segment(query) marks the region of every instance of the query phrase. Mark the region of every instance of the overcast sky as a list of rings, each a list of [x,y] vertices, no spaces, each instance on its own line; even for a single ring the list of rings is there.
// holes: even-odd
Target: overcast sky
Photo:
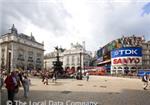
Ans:
[[[85,41],[87,50],[94,51],[111,41],[115,39],[119,38],[123,35],[127,36],[134,35],[142,36],[144,35],[147,40],[150,40],[150,2],[145,2],[149,0],[120,0],[121,2],[118,0],[0,0],[0,35],[8,32],[13,23],[17,29],[19,33],[23,33],[28,35],[32,32],[36,40],[40,42],[44,41],[46,53],[53,51],[55,46],[61,46],[64,48],[70,48],[70,43],[75,43],[77,42],[82,43],[82,41]]]

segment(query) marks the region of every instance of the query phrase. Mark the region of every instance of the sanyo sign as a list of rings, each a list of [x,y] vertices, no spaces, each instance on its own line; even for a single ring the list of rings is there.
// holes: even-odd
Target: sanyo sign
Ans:
[[[115,50],[114,49],[111,53],[111,59],[112,57],[111,61],[111,64],[114,65],[128,64],[141,65],[142,63],[142,48],[138,47],[125,47],[127,48],[122,48]]]

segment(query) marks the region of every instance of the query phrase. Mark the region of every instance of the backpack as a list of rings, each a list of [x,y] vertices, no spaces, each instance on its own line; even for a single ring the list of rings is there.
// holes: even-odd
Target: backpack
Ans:
[[[142,77],[142,81],[144,82],[147,82],[147,79],[145,75]]]

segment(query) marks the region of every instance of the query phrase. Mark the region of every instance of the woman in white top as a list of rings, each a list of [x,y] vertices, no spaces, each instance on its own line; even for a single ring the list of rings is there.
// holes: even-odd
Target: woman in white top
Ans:
[[[86,78],[88,82],[89,79],[89,73],[86,73]]]
[[[24,93],[24,97],[27,98],[28,98],[29,94],[29,90],[30,80],[26,77],[28,76],[24,76],[23,83]]]

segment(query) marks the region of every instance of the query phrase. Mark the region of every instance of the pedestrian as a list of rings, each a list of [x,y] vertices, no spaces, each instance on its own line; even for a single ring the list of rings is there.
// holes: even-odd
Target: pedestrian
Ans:
[[[19,87],[21,87],[20,79],[18,74],[19,74],[18,70],[17,70],[15,71],[14,72],[14,76],[17,82],[17,85],[15,87],[15,93],[16,95],[19,91]]]
[[[3,76],[4,75],[0,74],[0,91],[2,89],[4,82]]]
[[[52,82],[56,82],[57,79],[56,74],[57,73],[53,73]]]
[[[55,76],[53,74],[52,81],[53,82],[55,82]]]
[[[48,72],[46,72],[44,82],[44,84],[48,85]]]
[[[45,76],[44,71],[41,72],[42,82],[44,82]]]
[[[23,83],[24,93],[24,97],[27,98],[28,98],[29,94],[29,89],[30,81],[27,76],[24,76]]]
[[[12,74],[8,74],[4,82],[5,82],[7,90],[8,96],[8,100],[12,102],[14,105],[15,103],[14,102],[15,90],[17,85],[17,81],[15,77],[15,73],[13,72],[10,73]]]
[[[55,74],[55,83],[57,79],[57,71]]]
[[[150,79],[148,74],[146,72],[142,78],[143,84],[144,82],[143,89],[146,90],[147,88],[149,83],[149,79]]]
[[[19,79],[22,85],[23,85],[23,78],[22,80],[23,72],[21,70],[18,74]],[[20,86],[21,86],[21,85],[20,84]]]
[[[89,73],[87,71],[86,75],[86,79],[88,82],[89,78]]]

